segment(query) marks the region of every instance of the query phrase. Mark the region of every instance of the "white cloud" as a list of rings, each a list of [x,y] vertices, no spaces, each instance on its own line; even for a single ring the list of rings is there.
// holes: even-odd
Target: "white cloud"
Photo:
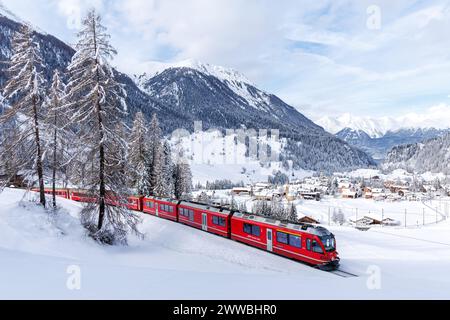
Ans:
[[[277,94],[309,115],[350,113],[360,115],[398,115],[410,110],[424,110],[427,106],[447,101],[450,78],[450,38],[447,34],[450,29],[450,10],[445,0],[418,1],[400,0],[378,0],[382,19],[381,30],[368,30],[367,25],[367,8],[374,1],[288,0],[282,2],[245,0],[73,0],[4,0],[5,4],[19,15],[69,42],[74,41],[74,30],[70,29],[72,19],[77,12],[84,12],[88,7],[95,6],[100,10],[112,35],[112,41],[120,53],[115,61],[121,70],[131,73],[151,71],[161,64],[190,59],[231,67],[240,71],[264,89]]]

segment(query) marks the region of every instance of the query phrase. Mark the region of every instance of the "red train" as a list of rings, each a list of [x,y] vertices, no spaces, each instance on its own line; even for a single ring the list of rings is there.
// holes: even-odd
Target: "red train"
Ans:
[[[335,236],[324,227],[306,224],[293,224],[256,215],[193,202],[153,197],[129,197],[126,206],[131,210],[138,211],[182,224],[258,248],[273,253],[312,265],[327,270],[338,270],[340,259],[336,247]],[[57,196],[80,202],[91,202],[95,200],[89,197],[85,191],[62,189],[57,191]],[[109,205],[117,205],[116,201],[110,200]],[[52,190],[46,190],[46,194],[52,194]]]

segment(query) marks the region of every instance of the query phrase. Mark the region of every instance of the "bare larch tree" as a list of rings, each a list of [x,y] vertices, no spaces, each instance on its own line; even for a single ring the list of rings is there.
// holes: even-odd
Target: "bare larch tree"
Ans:
[[[44,115],[43,104],[43,91],[45,87],[45,81],[41,72],[44,67],[39,44],[36,40],[33,30],[28,26],[24,25],[14,36],[12,42],[12,48],[13,54],[7,71],[10,76],[3,90],[4,97],[8,100],[9,104],[0,118],[0,123],[15,123],[18,130],[15,141],[9,143],[11,149],[3,151],[8,153],[12,157],[16,157],[20,164],[20,169],[24,172],[28,172],[26,180],[31,184],[34,182],[33,176],[37,175],[40,193],[40,204],[45,207],[46,203],[45,193],[43,159],[44,147],[41,134]],[[20,151],[26,150],[27,154],[17,154]]]
[[[108,62],[116,54],[116,50],[109,43],[110,36],[106,32],[106,28],[102,25],[100,16],[92,9],[82,21],[82,29],[78,34],[77,50],[68,68],[71,78],[68,85],[70,105],[73,110],[72,122],[79,138],[81,152],[78,158],[78,179],[83,187],[90,191],[90,197],[96,200],[87,205],[82,211],[82,223],[96,240],[110,244],[126,241],[126,236],[130,230],[138,232],[136,226],[139,221],[138,216],[126,208],[128,190],[126,186],[126,177],[123,168],[123,164],[126,160],[121,158],[123,152],[117,152],[118,148],[126,149],[126,143],[118,130],[125,114],[126,106],[124,98],[125,93],[122,87],[115,79],[114,71]]]

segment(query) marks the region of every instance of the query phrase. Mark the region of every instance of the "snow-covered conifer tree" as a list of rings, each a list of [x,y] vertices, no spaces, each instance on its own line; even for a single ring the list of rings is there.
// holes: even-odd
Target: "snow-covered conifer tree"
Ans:
[[[149,161],[150,153],[149,148],[148,125],[142,112],[137,112],[134,121],[128,144],[129,148],[128,164],[129,180],[129,184],[131,188],[136,189],[137,194],[148,195],[149,190],[149,183],[150,175],[147,174],[151,166],[151,161]]]
[[[176,199],[183,200],[188,200],[191,198],[192,186],[192,175],[189,164],[183,159],[179,159],[176,164],[174,168],[174,192]]]
[[[79,138],[81,152],[78,158],[78,179],[84,188],[88,189],[91,197],[95,198],[94,202],[87,205],[82,211],[82,223],[94,238],[102,242],[113,243],[117,241],[125,241],[127,233],[131,230],[138,233],[136,226],[139,221],[138,216],[124,207],[129,189],[126,186],[126,176],[122,169],[125,161],[122,157],[123,153],[117,152],[117,148],[126,149],[126,143],[118,130],[118,125],[123,119],[126,107],[124,99],[125,93],[121,85],[116,81],[114,72],[108,61],[117,53],[115,49],[109,43],[110,36],[106,33],[106,28],[102,25],[100,16],[92,9],[82,21],[82,29],[78,35],[77,50],[68,69],[72,78],[68,84],[70,103],[73,113],[72,121],[76,124],[77,131]],[[112,206],[115,202],[123,205]]]
[[[290,222],[294,223],[298,223],[298,216],[296,207],[294,203],[291,203],[288,208],[287,211],[288,217],[287,215],[287,220]]]
[[[164,162],[163,167],[163,173],[162,175],[164,183],[163,188],[164,186],[164,191],[162,195],[162,196],[167,197],[173,197],[174,191],[174,183],[173,178],[174,164],[172,160],[170,144],[166,141],[164,141],[163,146],[163,158]]]
[[[24,25],[14,36],[12,43],[13,54],[7,72],[11,76],[5,85],[3,92],[4,96],[11,105],[3,111],[4,112],[0,118],[0,123],[14,122],[18,129],[15,141],[10,143],[9,155],[16,158],[20,163],[20,168],[22,172],[28,172],[27,177],[28,183],[33,184],[35,175],[37,176],[40,192],[40,204],[45,207],[46,203],[44,188],[44,169],[43,165],[44,145],[41,134],[44,116],[43,103],[43,93],[45,81],[41,73],[43,66],[39,43],[36,41],[33,30],[28,26]],[[18,154],[17,152],[26,150],[26,154]]]
[[[156,114],[154,114],[151,121],[150,126],[150,143],[151,165],[150,186],[151,190],[150,195],[157,196],[162,196],[165,192],[165,187],[163,174],[164,162],[164,153],[162,141],[162,135],[158,120]]]

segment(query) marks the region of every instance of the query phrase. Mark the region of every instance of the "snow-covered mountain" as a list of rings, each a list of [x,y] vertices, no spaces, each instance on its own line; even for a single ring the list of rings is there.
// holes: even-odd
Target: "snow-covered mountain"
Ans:
[[[343,114],[342,116],[336,117],[325,116],[316,121],[317,123],[330,133],[335,134],[345,129],[351,129],[364,132],[368,134],[371,138],[377,138],[381,137],[385,134],[390,130],[395,127],[395,120],[391,118],[386,117],[377,119],[368,117],[362,117],[354,116],[350,114]]]
[[[449,132],[449,130],[437,129],[432,128],[424,129],[402,129],[394,131],[389,131],[380,137],[374,138],[370,137],[365,131],[346,128],[336,134],[336,136],[354,146],[358,147],[368,153],[376,160],[381,161],[385,158],[388,152],[394,147],[402,145],[416,143],[443,136]]]
[[[401,130],[407,130],[412,132],[416,130],[427,130],[431,131],[434,129],[443,130],[450,129],[450,106],[445,104],[441,104],[432,107],[420,113],[409,113],[396,117],[367,117],[355,116],[348,113],[335,117],[326,116],[315,121],[326,130],[331,133],[336,134],[342,130],[349,128],[366,132],[372,138],[380,138],[386,135],[390,132],[397,132]]]
[[[188,63],[169,67],[151,76],[145,74],[134,78],[140,88],[153,98],[172,107],[175,112],[181,114],[187,114],[199,121],[203,121],[203,128],[234,129],[244,128],[251,129],[279,129],[282,137],[287,139],[283,154],[284,160],[292,160],[295,168],[332,171],[341,167],[369,166],[374,164],[373,160],[363,152],[334,137],[276,96],[259,89],[244,76],[238,72],[221,67],[198,63]]]
[[[348,128],[344,128],[343,130],[339,131],[336,135],[336,136],[352,145],[359,146],[361,146],[365,144],[372,139],[365,131],[361,130]]]
[[[167,135],[176,129],[185,129],[193,131],[195,121],[202,121],[204,129],[214,128],[225,129],[278,129],[286,143],[282,155],[282,161],[292,160],[295,168],[313,170],[330,171],[369,166],[374,164],[373,159],[362,151],[349,145],[325,131],[306,117],[274,95],[265,92],[259,89],[244,76],[238,72],[225,68],[192,62],[185,62],[180,66],[166,69],[153,76],[144,75],[134,79],[116,70],[116,76],[125,89],[129,116],[129,122],[137,111],[142,111],[149,119],[154,112],[158,115],[163,130]],[[74,54],[73,48],[51,35],[36,31],[35,35],[40,44],[45,66],[44,71],[46,77],[49,81],[55,69],[64,71]],[[18,31],[23,22],[13,14],[6,11],[0,15],[0,87],[4,84],[9,75],[5,73],[5,62],[11,57],[11,40],[14,33]]]
[[[383,165],[384,169],[399,169],[412,170],[417,173],[423,173],[428,172],[450,174],[450,133],[424,142],[394,147],[388,154]]]

